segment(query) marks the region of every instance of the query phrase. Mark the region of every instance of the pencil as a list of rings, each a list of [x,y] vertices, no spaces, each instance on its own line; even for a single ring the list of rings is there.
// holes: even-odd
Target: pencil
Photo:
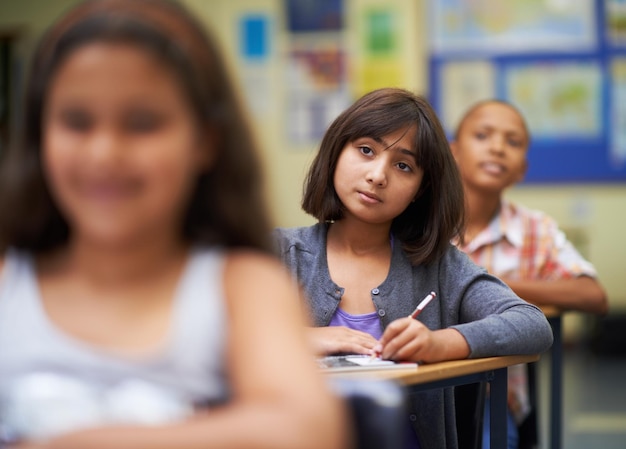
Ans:
[[[432,290],[418,305],[414,311],[409,315],[409,318],[416,318],[422,311],[430,301],[436,297],[436,293]],[[371,355],[370,360],[380,358],[381,354],[377,352],[373,352]]]
[[[436,293],[432,290],[418,305],[414,311],[409,315],[409,317],[415,319],[422,311],[430,301],[436,297]]]

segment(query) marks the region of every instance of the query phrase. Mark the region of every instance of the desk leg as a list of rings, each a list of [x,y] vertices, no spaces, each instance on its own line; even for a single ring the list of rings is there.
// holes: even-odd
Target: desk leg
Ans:
[[[551,351],[551,374],[550,379],[551,393],[550,416],[551,425],[550,434],[551,440],[550,449],[561,449],[562,445],[562,391],[563,387],[562,382],[563,378],[562,373],[562,317],[559,316],[548,319],[553,329],[554,341]]]
[[[507,449],[507,368],[494,370],[494,376],[490,386],[490,449]]]

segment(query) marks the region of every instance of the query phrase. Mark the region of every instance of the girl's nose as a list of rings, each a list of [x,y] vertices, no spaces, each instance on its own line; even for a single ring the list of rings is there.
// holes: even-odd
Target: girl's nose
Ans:
[[[108,164],[117,162],[122,154],[121,143],[115,132],[108,130],[94,130],[85,145],[85,149],[91,162],[97,164]]]
[[[383,163],[372,163],[369,171],[367,174],[367,179],[368,183],[373,184],[377,186],[382,187],[386,186],[387,181],[386,174],[386,169]]]

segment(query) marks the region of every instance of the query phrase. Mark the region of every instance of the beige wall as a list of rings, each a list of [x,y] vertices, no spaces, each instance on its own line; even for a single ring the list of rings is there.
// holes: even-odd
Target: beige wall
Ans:
[[[236,58],[237,21],[241,13],[253,11],[266,13],[273,19],[272,40],[273,51],[266,69],[270,80],[267,86],[270,91],[263,114],[252,116],[264,153],[264,159],[269,177],[268,192],[276,224],[283,226],[307,225],[313,221],[300,210],[299,204],[303,177],[315,150],[315,144],[308,147],[294,147],[286,138],[283,108],[285,93],[282,83],[283,51],[287,44],[281,0],[184,0],[212,29],[222,44],[234,73],[240,75],[243,68]],[[607,185],[518,186],[509,192],[509,197],[523,202],[528,206],[545,210],[555,217],[580,245],[583,251],[597,267],[601,280],[608,290],[612,311],[626,311],[626,241],[623,230],[626,219],[626,184]],[[349,44],[354,38],[354,24],[351,19],[362,9],[378,4],[394,5],[404,11],[406,44],[402,48],[407,71],[411,80],[405,87],[421,93],[427,92],[427,62],[425,0],[347,0],[346,40]],[[28,48],[33,39],[57,13],[77,0],[1,0],[0,5],[0,26],[25,25],[27,32],[22,48]],[[361,56],[353,50],[349,57],[356,61]]]

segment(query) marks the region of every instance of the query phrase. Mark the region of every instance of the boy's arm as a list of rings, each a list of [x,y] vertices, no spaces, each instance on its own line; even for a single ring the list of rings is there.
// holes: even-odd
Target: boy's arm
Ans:
[[[575,310],[603,315],[608,312],[608,303],[605,291],[596,279],[588,276],[581,276],[571,279],[549,280],[515,280],[503,279],[516,294],[527,301],[538,306],[551,305],[566,310]]]

